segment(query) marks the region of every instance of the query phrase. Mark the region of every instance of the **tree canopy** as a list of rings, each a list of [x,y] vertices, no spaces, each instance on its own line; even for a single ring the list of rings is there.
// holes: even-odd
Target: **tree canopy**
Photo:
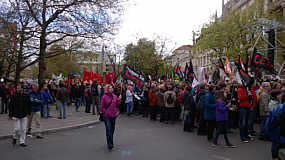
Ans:
[[[146,74],[158,74],[158,73],[163,67],[163,62],[162,55],[156,54],[158,53],[156,50],[156,45],[154,41],[151,41],[144,38],[142,38],[138,40],[137,44],[132,44],[132,43],[127,45],[125,51],[125,60],[127,65],[131,67],[135,70],[137,71],[141,71]]]
[[[212,53],[211,56],[216,57],[227,56],[230,58],[234,58],[238,55],[244,57],[251,54],[254,46],[260,49],[265,49],[267,42],[263,39],[267,39],[263,32],[259,32],[255,31],[260,27],[259,23],[259,19],[264,18],[271,19],[276,19],[282,22],[282,15],[280,15],[280,11],[272,11],[268,13],[265,13],[263,0],[257,0],[248,8],[244,10],[240,11],[234,11],[227,14],[218,19],[219,18],[212,18],[211,22],[204,25],[201,30],[197,42],[194,46],[194,53],[199,54],[210,52]],[[282,37],[281,34],[278,33],[277,37]]]

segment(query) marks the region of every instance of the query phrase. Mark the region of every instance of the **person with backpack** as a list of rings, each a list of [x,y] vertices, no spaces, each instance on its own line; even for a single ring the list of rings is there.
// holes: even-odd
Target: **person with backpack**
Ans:
[[[113,88],[111,85],[107,85],[106,87],[106,91],[104,95],[101,100],[100,109],[100,111],[103,115],[103,119],[105,124],[106,132],[107,146],[110,152],[111,150],[112,152],[113,146],[114,148],[113,137],[115,129],[116,119],[119,113],[117,108],[119,107],[121,100],[121,94],[118,98],[117,96],[113,94]]]
[[[226,147],[233,148],[237,147],[236,146],[230,143],[230,142],[227,135],[228,125],[227,126],[228,117],[229,105],[227,105],[225,99],[226,101],[225,92],[222,90],[218,92],[216,96],[217,100],[216,105],[216,115],[217,131],[215,136],[213,142],[212,146],[217,146],[218,144],[218,138],[221,133],[222,135],[223,133],[226,144]]]
[[[264,130],[266,120],[268,117],[270,113],[269,103],[270,101],[270,95],[269,93],[271,89],[270,83],[268,82],[263,82],[262,85],[262,90],[259,99],[259,104],[260,122],[260,129],[259,140],[265,140],[267,139],[265,135]]]
[[[168,85],[168,89],[164,94],[164,100],[166,111],[166,117],[165,115],[166,119],[166,122],[167,124],[169,120],[172,124],[175,122],[176,116],[176,112],[175,114],[176,110],[175,106],[176,98],[176,93],[174,91],[174,87],[170,85],[169,87]]]
[[[183,115],[184,124],[183,131],[188,132],[192,132],[194,127],[194,116],[196,109],[196,105],[193,96],[192,91],[192,87],[189,85],[185,87],[185,90],[182,102],[183,102],[184,110],[184,117]]]
[[[98,86],[97,81],[94,81],[91,86],[92,103],[92,113],[94,116],[97,112],[97,115],[99,115],[99,104],[98,106],[99,102],[99,97]]]

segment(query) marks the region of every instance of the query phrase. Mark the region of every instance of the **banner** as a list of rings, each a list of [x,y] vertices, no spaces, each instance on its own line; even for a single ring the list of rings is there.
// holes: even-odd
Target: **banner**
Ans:
[[[92,80],[92,72],[83,71],[83,79],[84,83],[86,81],[90,82],[88,81]]]
[[[109,74],[108,73],[104,73],[104,82],[105,84],[109,84]]]
[[[133,82],[135,85],[136,83],[136,86],[140,88],[144,86],[142,85],[146,82],[145,81],[142,75],[141,75],[135,71],[131,69],[131,68],[126,65],[125,65],[123,70],[122,75],[125,80],[129,80]]]
[[[261,72],[265,70],[265,71],[269,71],[271,74],[275,74],[276,76],[277,72],[274,69],[274,67],[272,63],[271,63],[269,59],[268,59],[264,56],[262,54],[261,55],[255,47],[253,53],[251,60],[251,67],[252,71],[256,73]]]

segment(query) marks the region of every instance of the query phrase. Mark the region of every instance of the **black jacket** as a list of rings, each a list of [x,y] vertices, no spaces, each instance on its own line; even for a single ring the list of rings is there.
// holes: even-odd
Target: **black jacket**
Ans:
[[[11,99],[9,106],[9,117],[22,118],[27,117],[25,116],[30,115],[32,110],[30,97],[26,94],[22,93],[16,93]]]
[[[82,93],[79,87],[77,88],[78,87],[74,87],[73,90],[73,98],[81,98],[82,94]]]
[[[188,110],[191,109],[189,110],[194,110],[196,109],[196,105],[192,94],[191,91],[185,91],[183,98],[184,109]]]

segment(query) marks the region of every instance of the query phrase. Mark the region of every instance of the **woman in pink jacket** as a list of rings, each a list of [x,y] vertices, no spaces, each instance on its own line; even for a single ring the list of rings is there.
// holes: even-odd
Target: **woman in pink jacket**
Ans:
[[[101,100],[100,111],[102,114],[103,112],[104,124],[105,122],[106,131],[107,145],[110,152],[112,150],[114,146],[113,141],[113,134],[114,136],[116,118],[118,115],[118,110],[117,108],[120,104],[121,98],[121,94],[118,98],[117,96],[113,94],[113,88],[111,85],[107,85],[106,87],[106,91],[104,95]]]

